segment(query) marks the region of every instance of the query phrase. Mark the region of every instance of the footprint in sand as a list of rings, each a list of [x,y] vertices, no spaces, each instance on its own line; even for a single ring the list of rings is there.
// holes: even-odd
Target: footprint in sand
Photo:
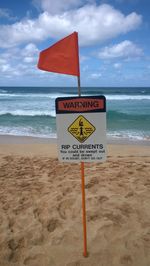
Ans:
[[[9,248],[14,251],[15,250],[19,247],[19,241],[18,241],[15,239],[11,239],[8,243]]]
[[[53,259],[48,257],[49,256],[45,256],[44,254],[38,254],[36,255],[27,257],[24,261],[24,265],[31,266],[42,266],[46,265],[55,266],[55,263]]]
[[[89,183],[85,185],[85,189],[87,189],[91,188],[99,183],[98,179],[96,178],[92,178]]]
[[[24,244],[24,238],[16,239],[17,238],[13,238],[8,241],[8,245],[9,249],[11,252],[9,255],[9,256],[8,260],[11,261],[15,262],[18,258],[18,254],[20,249],[21,249]]]
[[[69,263],[65,266],[81,266],[82,264],[78,261],[74,261],[74,262]]]
[[[119,207],[118,208],[121,212],[122,215],[128,218],[129,218],[130,215],[134,213],[134,211],[132,207],[131,208],[130,204],[124,203]]]
[[[121,257],[120,261],[121,265],[126,265],[124,266],[132,265],[132,263],[133,261],[131,256],[129,255],[125,255]]]
[[[47,229],[50,233],[54,231],[56,230],[54,229],[57,229],[60,225],[60,223],[58,219],[52,218],[53,219],[49,220],[47,227]]]
[[[133,191],[129,191],[125,196],[125,198],[133,197],[134,196],[134,192]]]
[[[106,201],[110,199],[106,196],[104,195],[102,195],[98,197],[98,202],[101,203],[105,202]]]
[[[59,214],[62,219],[67,219],[67,217],[71,216],[73,211],[72,208],[73,205],[75,200],[71,199],[67,199],[63,201],[59,204],[58,209]]]

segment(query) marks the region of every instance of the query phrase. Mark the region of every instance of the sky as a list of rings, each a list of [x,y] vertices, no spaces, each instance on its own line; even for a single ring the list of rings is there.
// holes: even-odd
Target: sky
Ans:
[[[0,5],[0,86],[61,86],[65,87],[72,86],[77,86],[77,78],[69,75],[58,74],[42,71],[37,68],[37,64],[40,51],[47,48],[56,42],[75,31],[77,31],[79,36],[79,49],[81,80],[81,86],[112,87],[134,87],[138,86],[149,87],[150,83],[150,0],[44,0],[1,0]]]

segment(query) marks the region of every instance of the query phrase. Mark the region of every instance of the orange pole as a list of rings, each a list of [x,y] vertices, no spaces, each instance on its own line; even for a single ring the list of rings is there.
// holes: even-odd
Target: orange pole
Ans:
[[[83,244],[83,256],[86,257],[88,256],[87,249],[87,238],[86,221],[86,212],[85,195],[85,188],[84,167],[84,162],[81,162],[81,173],[82,189],[82,210],[83,226],[83,241],[84,239]],[[80,98],[81,94],[80,81],[80,76],[78,76],[78,95]]]
[[[82,210],[83,214],[82,212],[83,218],[83,232],[84,246],[83,253],[84,257],[87,257],[88,256],[87,249],[87,238],[86,223],[86,211],[85,196],[85,187],[84,172],[84,162],[81,162],[81,171],[82,187]]]

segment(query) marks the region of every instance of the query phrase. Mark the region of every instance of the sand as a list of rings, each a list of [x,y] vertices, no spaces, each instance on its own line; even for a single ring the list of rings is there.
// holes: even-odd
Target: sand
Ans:
[[[123,265],[142,266],[150,266],[150,146],[124,145],[109,145],[108,150],[108,160],[104,163],[85,163],[85,182],[87,218],[87,231],[88,247],[89,257],[83,258],[82,216],[80,164],[59,163],[57,157],[56,144],[44,141],[24,139],[5,138],[0,138],[0,266],[21,266],[23,265],[34,266],[119,266]]]

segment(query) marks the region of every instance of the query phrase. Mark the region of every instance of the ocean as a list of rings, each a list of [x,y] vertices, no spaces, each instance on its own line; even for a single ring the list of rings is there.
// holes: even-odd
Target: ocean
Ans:
[[[47,138],[57,138],[56,126],[55,100],[57,97],[78,96],[77,88],[73,87],[62,88],[60,87],[5,87],[0,87],[0,135],[29,136]],[[107,114],[107,136],[108,140],[129,140],[138,142],[139,141],[150,141],[150,88],[146,88],[142,87],[134,88],[127,87],[123,88],[118,87],[114,88],[83,87],[81,90],[82,96],[101,95],[105,95],[107,103],[106,102]]]

